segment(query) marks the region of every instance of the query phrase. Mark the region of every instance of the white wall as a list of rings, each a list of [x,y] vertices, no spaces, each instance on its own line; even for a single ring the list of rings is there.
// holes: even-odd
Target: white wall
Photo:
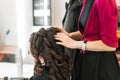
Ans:
[[[5,44],[5,38],[6,38],[6,44],[11,45],[16,45],[17,43],[17,36],[16,32],[17,34],[16,28],[17,30],[16,21],[16,5],[15,1],[17,0],[0,0],[0,30],[2,40],[1,38],[0,42],[1,40],[2,44]],[[5,36],[5,34],[8,29],[10,29],[10,34],[6,37]],[[3,41],[4,39],[4,43]]]
[[[52,1],[51,5],[52,3],[52,25],[55,26],[62,26],[62,20],[64,16],[65,12],[65,1],[67,0],[50,0]]]

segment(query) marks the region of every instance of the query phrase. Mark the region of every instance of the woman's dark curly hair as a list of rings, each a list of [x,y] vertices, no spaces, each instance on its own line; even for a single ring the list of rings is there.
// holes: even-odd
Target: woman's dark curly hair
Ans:
[[[61,32],[60,31],[53,27],[51,27],[46,29],[42,28],[37,32],[32,33],[30,37],[30,50],[32,55],[35,59],[36,60],[34,68],[34,73],[38,75],[39,76],[43,76],[46,72],[48,75],[48,80],[70,80],[70,73],[71,65],[71,61],[68,55],[68,54],[65,53],[64,47],[56,44],[56,39],[55,41],[54,36],[57,32]],[[45,65],[42,65],[42,63],[39,59],[40,55],[44,60]]]

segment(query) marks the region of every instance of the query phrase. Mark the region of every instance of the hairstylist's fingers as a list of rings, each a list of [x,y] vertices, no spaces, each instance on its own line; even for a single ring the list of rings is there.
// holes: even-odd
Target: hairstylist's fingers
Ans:
[[[57,34],[53,36],[58,37],[62,39],[62,38],[66,36],[64,33],[57,33]]]
[[[62,42],[56,42],[56,44],[64,46]]]
[[[62,39],[63,35],[62,33],[56,33],[58,34],[54,35],[55,39],[59,40]]]
[[[61,33],[56,33],[58,34],[54,35],[54,38],[59,41],[62,41],[63,37],[65,37],[65,34]]]

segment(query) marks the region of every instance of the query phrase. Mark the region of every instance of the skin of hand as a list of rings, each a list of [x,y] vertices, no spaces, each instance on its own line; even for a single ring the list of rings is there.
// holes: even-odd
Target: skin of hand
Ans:
[[[75,49],[77,48],[77,41],[75,41],[75,40],[71,38],[67,35],[63,33],[58,33],[54,36],[56,40],[58,40],[58,42],[56,42],[56,44],[64,46],[68,48]]]
[[[64,34],[69,36],[69,33],[66,31],[61,27],[53,27],[57,29],[62,33],[64,33]]]
[[[56,40],[58,40],[58,42],[56,42],[56,44],[64,46],[68,48],[75,49],[77,48],[76,44],[77,46],[77,41],[75,40],[80,40],[81,35],[79,31],[74,32],[70,33],[69,33],[66,31],[61,27],[53,27],[55,28],[61,31],[59,32],[61,33],[58,33],[55,35],[54,36]]]

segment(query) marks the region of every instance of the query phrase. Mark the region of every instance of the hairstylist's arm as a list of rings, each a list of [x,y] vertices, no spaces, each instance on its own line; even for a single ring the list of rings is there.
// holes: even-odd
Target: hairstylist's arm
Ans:
[[[79,31],[77,31],[69,33],[66,31],[61,27],[54,27],[59,30],[60,30],[60,32],[72,38],[72,39],[79,40],[80,40],[82,35],[81,34]]]
[[[104,41],[100,40],[97,40],[95,41],[88,41],[87,43],[86,50],[91,51],[115,51],[116,49],[117,48],[111,47],[109,46],[102,42]],[[79,42],[78,42],[79,44],[81,43]]]
[[[78,31],[77,31],[75,32],[69,33],[69,37],[73,38],[71,39],[80,40],[82,36],[82,34]]]
[[[59,45],[60,45],[73,49],[81,49],[81,44],[82,46],[83,41],[78,41],[74,40],[68,36],[63,33],[58,33],[55,35],[55,39],[59,41],[55,43]],[[100,40],[95,40],[97,41],[88,41],[87,43],[86,50],[91,51],[115,51],[116,48],[112,47],[109,46],[105,44]]]

